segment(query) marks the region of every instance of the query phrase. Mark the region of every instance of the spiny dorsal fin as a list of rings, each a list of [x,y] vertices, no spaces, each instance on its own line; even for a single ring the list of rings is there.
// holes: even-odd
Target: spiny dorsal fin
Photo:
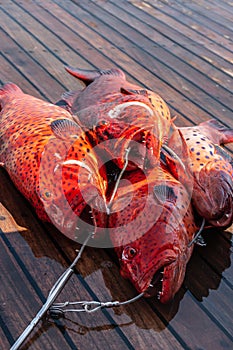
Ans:
[[[225,149],[218,145],[214,145],[216,153],[220,155],[222,157],[227,161],[230,163],[232,163],[233,162],[233,158],[231,156]]]
[[[65,140],[74,138],[74,139],[78,137],[79,134],[80,136],[81,130],[81,129],[79,125],[73,121],[68,119],[58,119],[54,121],[53,121],[50,126],[55,136],[60,139]]]
[[[69,107],[73,107],[72,106],[77,97],[79,93],[79,91],[68,91],[64,92],[61,96],[61,99],[65,101],[67,103]]]
[[[88,85],[96,79],[102,76],[106,75],[118,77],[125,79],[125,75],[123,71],[117,68],[110,69],[104,70],[87,70],[75,68],[70,66],[66,66],[65,68],[68,73],[81,80],[87,85]]]
[[[127,88],[122,87],[120,90],[121,93],[127,95],[136,95],[134,94],[139,95],[148,96],[147,90],[143,89],[137,89],[139,90]]]
[[[206,134],[213,143],[218,144],[225,144],[233,142],[233,129],[230,128],[224,125],[217,120],[216,119],[212,119],[210,120],[209,120],[199,124],[199,126],[200,130]]]

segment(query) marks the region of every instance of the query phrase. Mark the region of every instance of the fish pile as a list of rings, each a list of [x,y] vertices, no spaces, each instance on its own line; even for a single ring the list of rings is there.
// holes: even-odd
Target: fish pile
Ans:
[[[233,165],[232,158],[220,145],[233,142],[233,130],[226,127],[216,120],[210,120],[193,127],[176,127],[165,102],[158,94],[128,82],[123,72],[117,69],[90,71],[67,67],[67,71],[85,84],[84,88],[76,91],[65,92],[57,103],[53,104],[23,93],[19,87],[12,83],[5,84],[0,90],[0,164],[5,168],[15,185],[34,207],[39,218],[52,223],[64,234],[71,239],[80,242],[90,229],[95,231],[93,246],[113,246],[119,260],[122,276],[129,279],[137,290],[146,297],[156,296],[163,304],[172,299],[184,280],[185,270],[193,250],[193,244],[203,227],[216,227],[224,229],[233,223]]]

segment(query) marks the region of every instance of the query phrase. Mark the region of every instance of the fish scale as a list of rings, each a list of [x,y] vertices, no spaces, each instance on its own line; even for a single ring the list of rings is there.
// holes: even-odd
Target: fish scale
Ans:
[[[188,187],[191,186],[192,194],[192,201],[198,213],[207,220],[210,225],[223,228],[231,227],[233,220],[233,176],[232,157],[219,145],[233,142],[233,129],[224,126],[216,120],[212,119],[193,127],[187,127],[175,128],[173,133],[169,140],[168,145],[179,157],[186,166],[187,175],[182,180]],[[170,153],[168,157],[168,163],[170,166],[170,170],[177,179],[176,168],[179,164]]]
[[[141,170],[125,173],[123,179],[128,182],[122,182],[117,192],[112,208],[109,219],[109,233],[111,240],[120,262],[121,268],[121,274],[124,278],[128,278],[139,292],[144,292],[144,297],[150,297],[157,293],[161,302],[165,303],[173,298],[183,282],[187,263],[190,259],[193,247],[188,244],[193,238],[198,229],[191,204],[191,198],[185,187],[170,174],[166,168],[159,166],[145,173]],[[159,280],[154,284],[154,276],[163,273],[163,280]]]
[[[0,104],[1,108],[0,117],[0,162],[5,168],[16,186],[34,207],[40,219],[52,222],[58,229],[70,238],[74,239],[78,218],[87,205],[97,200],[105,202],[105,194],[107,187],[106,174],[102,166],[102,176],[99,172],[100,164],[85,134],[79,125],[73,121],[69,112],[52,104],[23,93],[16,85],[9,83],[3,86],[0,91]]]

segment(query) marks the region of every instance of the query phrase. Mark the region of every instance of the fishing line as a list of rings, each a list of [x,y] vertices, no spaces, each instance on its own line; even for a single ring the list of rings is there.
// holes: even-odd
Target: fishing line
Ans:
[[[131,149],[129,148],[128,147],[125,151],[124,165],[119,175],[114,188],[111,198],[108,205],[107,206],[107,213],[109,216],[111,208],[113,200],[114,200],[117,190],[119,186],[120,181],[128,165],[128,156]]]
[[[91,237],[93,237],[95,232],[91,232],[83,243],[81,249],[80,249],[78,254],[72,263],[59,278],[55,283],[51,290],[50,291],[47,300],[27,327],[12,346],[9,350],[18,350],[22,344],[30,334],[35,327],[46,313],[49,309],[68,281],[71,276],[74,272],[74,268],[78,261],[81,257],[83,251]]]
[[[118,307],[120,306],[129,304],[134,302],[143,297],[144,293],[141,293],[136,296],[128,300],[122,302],[118,301],[105,302],[93,301],[81,301],[71,302],[67,301],[63,303],[59,303],[53,304],[49,310],[51,317],[58,317],[63,314],[69,312],[77,312],[75,313],[83,312],[92,313],[99,310],[99,309],[108,308]],[[80,305],[80,308],[76,308],[72,309],[66,308],[66,307],[72,305]]]
[[[169,147],[166,145],[162,145],[162,150],[164,150],[166,154],[167,154],[174,159],[178,161],[184,170],[186,171],[186,168],[183,162],[179,156]]]
[[[188,248],[189,247],[194,243],[198,244],[199,245],[204,246],[207,244],[204,241],[203,236],[202,238],[201,234],[204,228],[205,224],[205,219],[203,218],[201,226],[199,230],[194,237],[188,244]]]

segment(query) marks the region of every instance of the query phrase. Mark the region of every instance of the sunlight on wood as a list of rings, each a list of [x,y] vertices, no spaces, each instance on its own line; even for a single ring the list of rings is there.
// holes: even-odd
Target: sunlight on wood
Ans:
[[[9,211],[4,207],[2,203],[0,203],[0,228],[4,233],[8,233],[17,231],[18,232],[23,232],[28,230],[24,227],[18,225]]]

